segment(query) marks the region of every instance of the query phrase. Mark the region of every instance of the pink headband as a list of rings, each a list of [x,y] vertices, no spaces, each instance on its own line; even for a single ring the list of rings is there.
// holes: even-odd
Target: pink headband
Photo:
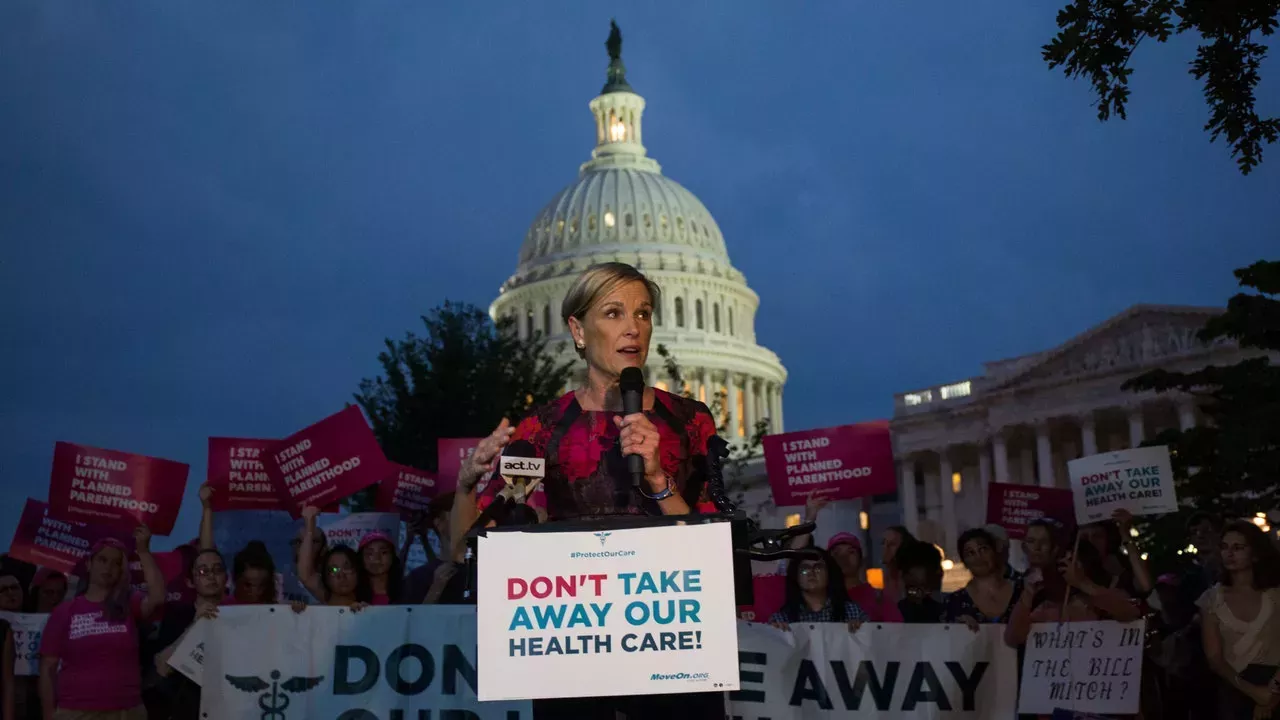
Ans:
[[[358,545],[358,550],[362,550],[371,543],[380,541],[388,543],[394,550],[395,544],[386,533],[379,531],[374,531],[365,535],[360,541]]]
[[[86,558],[92,558],[104,549],[111,548],[117,549],[123,554],[127,556],[128,550],[124,543],[114,538],[109,537],[98,540],[92,545]]]

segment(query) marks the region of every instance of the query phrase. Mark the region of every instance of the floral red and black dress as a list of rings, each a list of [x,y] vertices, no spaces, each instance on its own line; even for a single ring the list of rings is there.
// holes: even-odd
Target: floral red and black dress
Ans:
[[[530,506],[544,508],[551,520],[587,519],[623,515],[661,515],[657,502],[644,498],[633,484],[620,448],[619,433],[613,418],[621,412],[582,410],[573,391],[525,416],[513,433],[512,442],[527,440],[546,461],[546,477],[527,502]],[[708,440],[717,433],[715,423],[707,407],[700,402],[654,388],[654,405],[644,414],[660,433],[660,462],[677,492],[695,513],[715,511],[705,500]],[[478,507],[483,510],[502,487],[501,481],[491,481],[479,492]]]

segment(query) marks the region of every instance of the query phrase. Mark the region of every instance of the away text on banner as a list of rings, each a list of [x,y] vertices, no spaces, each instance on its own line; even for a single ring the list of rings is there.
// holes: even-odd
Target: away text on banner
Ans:
[[[1168,450],[1167,446],[1152,446],[1105,453],[1069,461],[1068,468],[1074,495],[1076,521],[1081,525],[1110,518],[1115,510],[1124,509],[1135,515],[1149,515],[1177,512],[1178,506]]]
[[[875,421],[837,427],[765,436],[763,441],[766,469],[775,502],[779,506],[803,505],[810,496],[820,496],[833,500],[850,499],[890,492],[896,487],[890,431],[887,421]]]
[[[745,720],[831,720],[870,716],[887,720],[981,720],[1015,717],[1017,652],[1003,643],[1003,626],[982,626],[976,634],[961,625],[913,624],[865,624],[854,634],[842,623],[796,624],[786,632],[765,625],[740,623],[741,690],[731,694],[728,716]]]
[[[60,519],[121,528],[130,532],[140,524],[146,524],[155,535],[167,535],[171,532],[181,505],[189,470],[189,465],[168,460],[62,442],[55,445],[49,496],[50,515]]]
[[[262,456],[266,471],[287,509],[295,519],[306,506],[326,507],[381,480],[390,473],[389,464],[359,407],[351,406],[302,430],[272,446]]]
[[[484,720],[528,720],[533,716],[528,702],[481,703],[477,699],[475,608],[458,606],[373,607],[354,614],[345,608],[313,607],[297,614],[285,607],[233,606],[220,609],[218,618],[204,623],[201,716],[226,720],[261,720],[267,712],[272,720],[380,720],[457,717]],[[186,652],[188,663],[201,659]]]
[[[478,647],[481,699],[524,699],[713,692],[737,687],[737,637],[729,523],[719,523],[589,532],[491,532],[478,543]]]

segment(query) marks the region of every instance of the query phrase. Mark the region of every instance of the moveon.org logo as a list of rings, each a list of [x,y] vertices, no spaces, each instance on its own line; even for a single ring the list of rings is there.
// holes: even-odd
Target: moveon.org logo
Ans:
[[[671,674],[655,673],[650,676],[650,681],[668,681],[677,680],[700,681],[709,679],[709,673],[685,673],[684,672]]]

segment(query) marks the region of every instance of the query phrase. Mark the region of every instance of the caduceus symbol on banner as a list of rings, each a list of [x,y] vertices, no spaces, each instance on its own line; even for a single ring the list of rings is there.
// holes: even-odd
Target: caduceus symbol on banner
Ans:
[[[286,720],[285,711],[291,702],[288,693],[300,693],[312,690],[323,681],[324,677],[293,677],[282,683],[278,681],[282,674],[277,670],[270,672],[271,683],[255,676],[226,676],[227,681],[238,690],[249,693],[262,692],[258,700],[259,707],[263,710],[260,720]]]

